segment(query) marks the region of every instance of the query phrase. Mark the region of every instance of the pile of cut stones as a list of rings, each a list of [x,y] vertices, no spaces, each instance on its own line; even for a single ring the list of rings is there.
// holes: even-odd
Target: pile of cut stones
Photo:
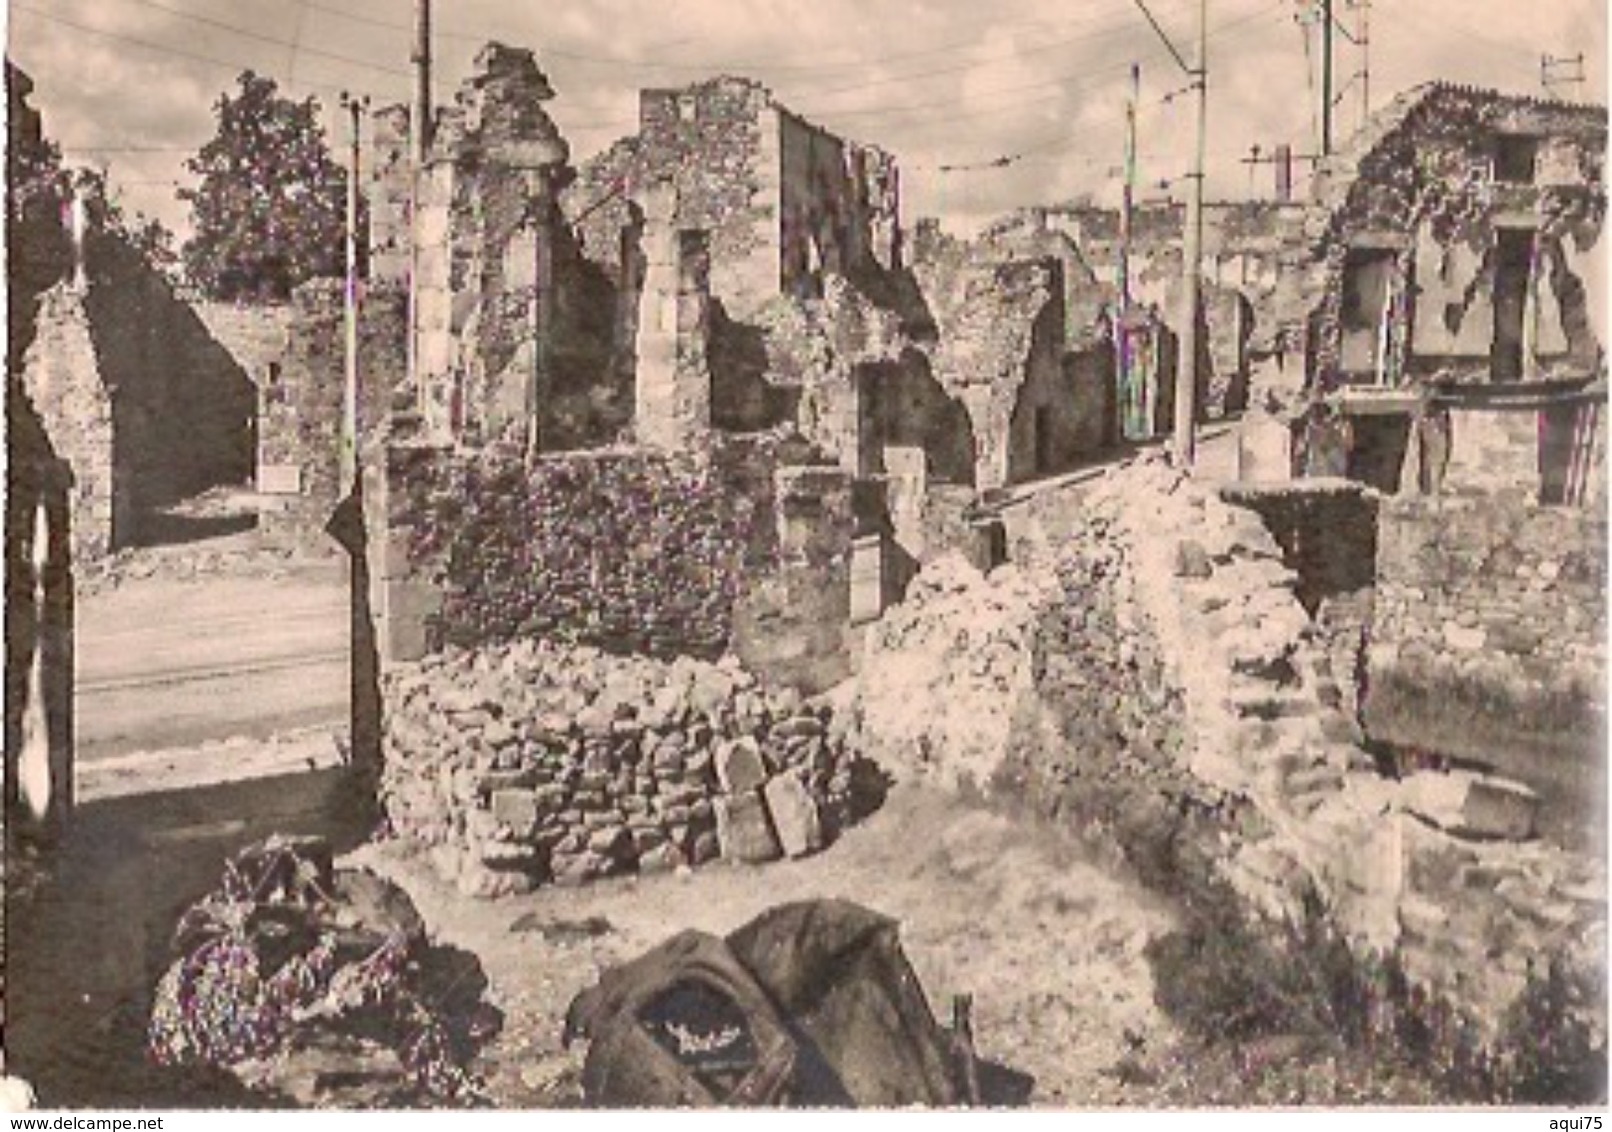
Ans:
[[[684,657],[668,662],[546,642],[523,641],[475,651],[449,651],[388,674],[383,800],[391,833],[425,847],[436,870],[467,893],[490,897],[525,892],[544,882],[572,886],[615,874],[672,870],[718,859],[754,864],[818,851],[850,818],[856,761],[843,716],[788,689],[766,689],[732,660],[711,664]]]

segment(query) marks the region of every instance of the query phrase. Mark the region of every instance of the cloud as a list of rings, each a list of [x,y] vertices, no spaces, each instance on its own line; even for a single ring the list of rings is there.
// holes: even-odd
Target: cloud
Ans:
[[[1130,0],[1052,8],[1039,0],[817,0],[549,0],[540,8],[497,0],[456,0],[436,5],[437,98],[450,97],[484,37],[535,48],[560,96],[551,106],[580,160],[633,129],[640,87],[678,85],[724,71],[748,74],[769,84],[789,107],[841,133],[895,151],[906,171],[907,212],[988,213],[1083,192],[1110,193],[1121,151],[1127,63],[1143,60],[1142,171],[1150,180],[1177,178],[1191,159],[1192,117],[1186,100],[1158,101],[1185,81]],[[10,21],[10,53],[35,77],[48,132],[68,143],[197,147],[211,132],[211,103],[249,65],[331,103],[342,85],[393,101],[407,97],[410,11],[405,3],[344,8],[341,0],[322,0],[288,22],[284,8],[243,0],[53,0],[30,0],[54,19],[15,10]],[[1538,94],[1538,55],[1585,53],[1592,98],[1605,97],[1606,14],[1597,0],[1518,4],[1510,0],[1377,0],[1372,9],[1372,101],[1380,106],[1405,86],[1439,77]],[[1250,170],[1240,161],[1251,145],[1310,147],[1315,104],[1292,0],[1218,0],[1211,6],[1209,160],[1211,196],[1247,192]],[[105,155],[112,179],[159,207],[163,190],[146,183],[179,176],[184,154]],[[1149,0],[1151,8],[1177,42],[1189,40],[1196,0]],[[1357,68],[1355,50],[1338,38],[1340,82]],[[1340,130],[1353,129],[1357,116],[1352,92],[1338,108]],[[939,166],[975,164],[1020,154],[1010,164],[943,173]],[[262,41],[290,38],[295,27],[302,51]],[[370,62],[368,68],[320,56],[322,52]],[[164,220],[182,221],[182,209],[170,202]],[[171,50],[153,50],[110,37],[142,40]]]

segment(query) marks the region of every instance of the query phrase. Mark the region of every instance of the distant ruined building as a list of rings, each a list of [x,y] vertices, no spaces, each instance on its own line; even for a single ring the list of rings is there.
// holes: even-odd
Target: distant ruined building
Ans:
[[[1307,352],[1311,411],[1300,438],[1299,466],[1312,473],[1346,474],[1385,489],[1433,489],[1448,476],[1527,483],[1546,501],[1603,493],[1604,473],[1590,452],[1602,443],[1598,409],[1605,390],[1605,285],[1601,233],[1607,203],[1602,174],[1608,126],[1604,107],[1559,103],[1439,83],[1411,89],[1378,114],[1351,146],[1318,170],[1306,233]]]

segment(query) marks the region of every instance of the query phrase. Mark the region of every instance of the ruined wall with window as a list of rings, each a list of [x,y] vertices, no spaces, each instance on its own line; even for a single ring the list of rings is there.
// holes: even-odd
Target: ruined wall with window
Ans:
[[[1585,371],[1596,364],[1601,348],[1591,329],[1586,266],[1598,243],[1606,204],[1600,169],[1605,150],[1606,118],[1603,109],[1437,84],[1410,90],[1379,114],[1354,147],[1319,170],[1309,229],[1312,354],[1319,389],[1355,382],[1397,385],[1434,373],[1470,380],[1530,380]]]
[[[618,248],[604,268],[588,262],[560,211],[560,196],[575,176],[567,143],[543,106],[556,95],[530,51],[492,42],[477,53],[469,76],[438,116],[419,192],[418,251],[419,388],[408,393],[431,432],[478,444],[511,437],[550,451],[611,442],[631,418],[631,382],[616,358]],[[371,165],[376,204],[371,225],[372,279],[401,283],[410,269],[406,114],[394,106],[376,113]]]
[[[328,547],[325,526],[347,486],[340,482],[346,368],[344,300],[340,281],[315,279],[293,291],[283,352],[266,366],[258,424],[257,487],[261,497],[260,528],[269,541],[289,547]],[[406,368],[406,293],[394,285],[375,285],[365,293],[358,330],[358,427],[367,460],[383,438],[393,392]]]

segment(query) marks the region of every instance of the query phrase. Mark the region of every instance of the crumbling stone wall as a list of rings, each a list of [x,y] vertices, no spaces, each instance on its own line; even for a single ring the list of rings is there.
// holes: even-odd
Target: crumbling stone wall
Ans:
[[[1352,248],[1383,248],[1392,253],[1398,278],[1415,282],[1415,298],[1397,320],[1386,368],[1390,373],[1418,377],[1434,373],[1487,381],[1491,370],[1497,230],[1507,226],[1532,231],[1538,275],[1535,327],[1523,374],[1579,371],[1594,363],[1598,345],[1590,328],[1585,281],[1574,268],[1585,251],[1597,245],[1606,206],[1601,172],[1607,125],[1602,110],[1435,83],[1408,92],[1378,114],[1351,148],[1323,166],[1314,182],[1304,283],[1313,361],[1321,389],[1331,388],[1346,379],[1342,298]],[[1531,181],[1508,182],[1494,176],[1497,150],[1503,137],[1531,137],[1540,145]]]
[[[252,475],[256,388],[246,366],[255,366],[276,334],[273,314],[264,315],[265,326],[246,328],[251,316],[232,321],[191,306],[118,234],[92,226],[86,240],[84,282],[61,281],[39,296],[16,331],[33,336],[20,346],[16,375],[59,455],[73,468],[75,554],[86,562],[141,539],[151,524],[151,510],[216,485],[248,483]]]
[[[139,509],[159,506],[220,484],[247,484],[252,476],[256,385],[239,357],[216,338],[205,319],[120,235],[92,229],[87,244],[88,284],[85,305],[101,380],[112,394],[117,465],[126,468],[132,507]]]
[[[516,453],[486,452],[467,458],[444,454],[396,464],[402,481],[388,484],[391,554],[405,556],[411,574],[430,582],[441,594],[441,607],[430,625],[429,649],[531,638],[594,644],[616,652],[717,657],[731,639],[733,606],[748,573],[766,568],[776,539],[769,502],[770,482],[743,473],[727,464],[700,461],[690,454],[617,449],[552,456],[527,467]]]
[[[1384,503],[1378,544],[1376,612],[1372,629],[1365,717],[1369,733],[1383,741],[1489,766],[1539,789],[1553,811],[1564,807],[1580,821],[1598,808],[1584,802],[1600,792],[1604,736],[1606,522],[1600,511],[1554,507],[1505,496],[1456,494],[1432,497],[1404,496]]]
[[[1282,353],[1301,339],[1307,309],[1302,283],[1304,206],[1277,202],[1207,202],[1204,211],[1204,308],[1205,412],[1212,418],[1240,409],[1251,368],[1257,359]],[[1116,301],[1121,246],[1118,210],[1091,205],[1028,208],[1008,215],[987,229],[987,237],[1001,243],[1038,233],[1062,236],[1073,241],[1098,287],[1086,310]],[[1172,331],[1179,331],[1183,204],[1142,204],[1133,209],[1128,264],[1133,302],[1157,311]]]
[[[780,162],[778,117],[769,92],[757,82],[724,76],[682,90],[652,89],[641,91],[639,134],[619,142],[580,169],[576,186],[567,194],[567,213],[578,221],[586,256],[603,270],[612,270],[620,261],[621,232],[632,225],[628,196],[638,188],[670,180],[679,201],[675,227],[709,232],[713,294],[730,316],[742,320],[780,288]]]
[[[341,283],[316,279],[296,289],[290,305],[284,352],[276,363],[275,377],[264,385],[258,431],[259,487],[277,486],[286,492],[264,503],[260,527],[269,539],[293,546],[324,546],[329,542],[323,529],[346,486],[339,483],[345,374],[345,309]],[[384,435],[392,399],[406,369],[407,295],[398,288],[376,286],[366,291],[359,314],[359,425],[361,450],[366,460],[378,458],[378,445]]]
[[[601,267],[586,260],[560,211],[560,196],[573,177],[568,144],[542,106],[556,95],[531,52],[491,42],[476,55],[472,72],[440,117],[420,191],[419,389],[413,393],[430,432],[480,445],[512,436],[551,451],[614,441],[631,418],[631,375],[617,357],[620,243]],[[399,161],[401,123],[388,118],[377,129],[374,166],[382,204],[371,221],[380,273],[396,272],[407,244],[406,169]]]
[[[891,271],[900,266],[899,175],[892,156],[838,137],[783,109],[765,86],[748,79],[724,76],[678,89],[642,90],[638,134],[622,140],[582,167],[576,185],[567,193],[566,210],[581,232],[585,255],[602,269],[613,272],[620,259],[620,233],[633,224],[628,200],[643,187],[669,180],[679,200],[675,226],[709,232],[713,294],[722,314],[742,324],[752,321],[760,306],[779,294],[803,298],[822,296],[825,274],[855,275],[863,269]]]
[[[484,651],[441,655],[391,672],[383,797],[391,833],[428,848],[436,871],[468,893],[490,897],[526,891],[542,883],[573,885],[609,875],[663,871],[717,860],[754,864],[818,850],[852,817],[854,756],[841,721],[828,708],[764,686],[735,665],[714,666],[684,658],[668,664],[528,641]]]
[[[1076,460],[1076,393],[1063,364],[1066,336],[1063,281],[1056,261],[1003,262],[936,233],[919,246],[913,269],[938,328],[938,340],[931,352],[935,375],[947,393],[961,401],[969,413],[976,449],[973,483],[984,491],[1069,468]]]
[[[114,428],[112,396],[102,381],[83,294],[63,282],[40,296],[34,341],[24,357],[20,376],[21,391],[33,406],[56,454],[72,470],[71,505],[74,557],[80,561],[92,561],[127,543],[134,523],[129,485],[114,463]]]
[[[1013,642],[1005,666],[992,647],[970,671],[998,681],[987,752],[959,743],[940,724],[977,675],[902,688],[903,712],[887,714],[877,702],[859,709],[860,742],[876,751],[885,731],[936,767],[998,766],[991,788],[1117,843],[1147,878],[1173,891],[1235,901],[1250,919],[1297,922],[1312,895],[1366,971],[1397,965],[1414,989],[1382,992],[1435,1031],[1431,1039],[1481,1049],[1494,1038],[1533,976],[1558,960],[1592,971],[1605,926],[1605,879],[1597,859],[1533,840],[1535,800],[1513,784],[1458,771],[1421,771],[1396,781],[1380,774],[1345,703],[1325,642],[1294,592],[1298,580],[1260,517],[1156,461],[1143,460],[1078,487],[1077,540],[1062,538],[1049,512],[1042,539],[1026,544],[1019,569],[999,571],[1004,589],[1039,577],[1030,602],[975,629],[983,593],[963,594],[924,635]],[[915,647],[863,667],[864,694],[879,697],[879,672],[926,671]],[[893,728],[906,719],[922,720],[923,741]]]
[[[779,107],[778,114],[782,240],[780,247],[780,284],[782,293],[804,298],[821,295],[825,273],[854,276],[866,265],[890,272],[901,267],[901,240],[899,222],[899,175],[893,156],[876,148],[846,141]]]

